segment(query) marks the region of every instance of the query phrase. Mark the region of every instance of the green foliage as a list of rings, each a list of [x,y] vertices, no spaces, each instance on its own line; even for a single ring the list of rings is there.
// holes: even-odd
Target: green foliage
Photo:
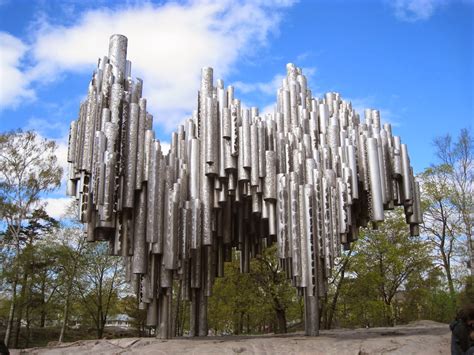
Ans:
[[[238,256],[235,252],[231,263],[226,263],[224,267],[224,278],[217,278],[213,289],[213,294],[209,299],[209,326],[218,333],[222,332],[239,334],[243,332],[244,322],[248,320],[246,316],[252,314],[252,321],[256,318],[261,318],[262,308],[257,306],[258,300],[256,296],[257,290],[249,274],[240,273],[240,269]],[[251,328],[249,324],[247,328]]]
[[[463,287],[461,291],[458,296],[458,308],[461,309],[466,306],[468,305],[472,305],[474,302],[474,277],[470,276],[466,276],[463,280]]]
[[[455,292],[456,284],[455,286],[453,264],[459,263],[461,259],[465,254],[464,244],[461,236],[463,232],[462,225],[462,218],[454,201],[456,197],[455,190],[451,181],[450,169],[445,165],[434,167],[427,168],[419,177],[422,185],[422,199],[424,211],[424,221],[422,226],[422,230],[431,244],[437,264],[441,266],[445,274],[452,301],[454,301]]]
[[[216,280],[212,295],[209,299],[209,326],[218,333],[234,334],[272,332],[286,332],[287,323],[301,322],[302,312],[300,299],[296,296],[296,292],[287,279],[285,273],[279,266],[275,245],[265,250],[265,251],[251,262],[251,270],[249,274],[240,273],[238,252],[234,252],[232,262],[225,265],[225,276]]]
[[[131,323],[134,330],[136,330],[136,336],[143,336],[144,334],[146,318],[146,311],[139,309],[138,300],[135,295],[129,294],[131,295],[126,295],[118,299],[115,308],[115,312],[119,314],[125,314],[133,319]]]
[[[117,313],[116,306],[119,298],[119,294],[124,283],[122,266],[120,257],[114,256],[110,256],[108,252],[108,245],[104,243],[88,244],[80,256],[78,276],[75,283],[76,291],[80,297],[80,303],[77,309],[80,314],[80,318],[84,323],[93,325],[97,333],[98,338],[101,338],[107,318],[112,313]]]
[[[25,256],[32,253],[30,249],[34,247],[34,242],[41,233],[44,224],[38,221],[48,219],[47,215],[41,209],[40,198],[41,194],[52,191],[59,187],[63,170],[59,167],[55,153],[56,147],[55,142],[40,137],[34,132],[30,131],[26,132],[17,131],[0,134],[0,225],[2,229],[1,248],[3,255],[1,273],[7,272],[6,278],[3,278],[9,286],[12,300],[6,326],[5,344],[9,344],[12,333],[13,319],[16,312],[16,333],[13,346],[17,345],[19,339],[20,327],[24,309],[30,294],[29,287],[28,270],[32,268],[26,264],[30,263]],[[46,223],[46,229],[52,227]],[[28,250],[22,250],[26,245]]]
[[[396,304],[400,323],[405,323],[421,319],[428,319],[440,322],[448,323],[453,319],[456,312],[456,304],[450,293],[445,286],[445,280],[443,272],[440,268],[433,268],[423,275],[417,274],[413,274],[408,278],[403,291],[400,295],[401,299]]]
[[[441,169],[446,176],[449,184],[451,184],[450,194],[450,200],[454,207],[459,219],[458,226],[465,237],[466,253],[464,253],[464,258],[468,269],[470,269],[470,276],[474,278],[474,219],[471,217],[474,210],[474,138],[468,129],[462,129],[455,141],[449,134],[439,137],[434,140],[438,162],[436,169]]]
[[[32,131],[16,131],[0,134],[0,217],[8,222],[9,226],[21,224],[22,221],[39,200],[41,193],[53,191],[60,185],[62,170],[58,165],[56,154],[56,142],[42,138]]]
[[[398,300],[405,291],[410,278],[419,277],[423,278],[426,271],[431,269],[432,265],[428,247],[421,237],[410,236],[401,210],[396,210],[388,214],[386,221],[375,230],[368,229],[361,231],[359,239],[356,243],[348,268],[348,279],[344,284],[341,291],[341,300],[338,307],[340,325],[354,326],[359,325],[392,325],[400,321],[397,306]]]

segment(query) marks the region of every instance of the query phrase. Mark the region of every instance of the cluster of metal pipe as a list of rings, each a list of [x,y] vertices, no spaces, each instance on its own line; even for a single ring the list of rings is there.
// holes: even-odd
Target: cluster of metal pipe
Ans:
[[[101,59],[90,83],[88,97],[81,105],[78,120],[71,123],[68,159],[70,163],[68,193],[78,199],[80,220],[85,224],[88,241],[108,240],[112,254],[125,256],[128,278],[138,285],[140,306],[147,310],[147,325],[158,326],[159,336],[171,337],[171,305],[173,280],[181,282],[181,298],[191,301],[190,335],[207,335],[207,299],[211,294],[215,277],[223,276],[225,260],[230,262],[233,248],[240,251],[241,272],[248,272],[251,258],[257,256],[266,247],[276,242],[281,265],[305,301],[306,335],[318,334],[318,299],[326,293],[335,258],[357,238],[359,226],[384,221],[384,210],[403,204],[412,235],[417,234],[421,216],[418,185],[414,180],[406,146],[393,134],[389,123],[381,126],[379,110],[366,110],[363,122],[348,101],[343,101],[338,93],[327,93],[324,98],[313,97],[302,71],[292,64],[287,64],[287,75],[278,91],[275,112],[262,118],[257,108],[246,109],[235,96],[233,86],[225,88],[221,79],[214,85],[212,68],[203,68],[197,108],[191,117],[172,134],[170,151],[165,155],[152,129],[152,116],[146,111],[146,99],[142,97],[142,80],[132,80],[130,62],[126,59],[127,38],[121,35],[112,35],[107,56]]]

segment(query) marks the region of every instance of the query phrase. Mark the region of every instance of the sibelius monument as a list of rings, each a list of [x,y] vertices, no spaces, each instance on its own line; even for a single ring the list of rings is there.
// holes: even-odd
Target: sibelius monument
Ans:
[[[147,325],[156,326],[158,337],[172,337],[171,306],[173,280],[181,282],[183,300],[190,301],[190,331],[193,336],[207,336],[207,298],[211,295],[214,279],[224,274],[224,262],[231,260],[233,247],[239,250],[241,272],[249,272],[250,259],[275,242],[281,266],[293,285],[305,299],[305,334],[318,335],[319,299],[325,295],[335,258],[357,238],[359,228],[383,221],[384,211],[403,206],[411,234],[417,235],[422,221],[419,185],[414,179],[406,146],[387,124],[381,125],[379,111],[366,108],[364,120],[338,93],[330,92],[322,98],[313,97],[301,69],[292,64],[287,65],[287,75],[278,91],[274,113],[262,117],[257,108],[244,109],[231,86],[225,88],[221,79],[214,84],[212,68],[203,68],[196,110],[172,135],[169,152],[164,154],[152,128],[153,116],[147,112],[147,101],[142,96],[143,80],[131,78],[131,63],[127,59],[127,37],[113,34],[110,39],[108,56],[101,58],[89,86],[87,99],[81,104],[78,119],[71,123],[68,155],[69,169],[68,194],[79,200],[79,219],[85,226],[87,241],[109,241],[111,254],[123,256],[129,281],[136,284],[141,309],[147,309]]]

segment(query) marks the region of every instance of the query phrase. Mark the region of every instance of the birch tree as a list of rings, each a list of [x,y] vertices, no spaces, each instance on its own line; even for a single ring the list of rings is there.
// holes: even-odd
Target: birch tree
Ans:
[[[7,232],[2,240],[2,251],[9,256],[9,264],[13,274],[10,280],[11,303],[5,335],[5,344],[9,344],[16,307],[20,275],[18,271],[17,258],[20,254],[22,246],[20,233],[23,226],[32,213],[38,206],[41,196],[58,188],[61,180],[62,170],[58,164],[56,153],[56,142],[39,137],[34,131],[15,131],[0,134],[0,215],[1,223],[0,228],[5,228]]]

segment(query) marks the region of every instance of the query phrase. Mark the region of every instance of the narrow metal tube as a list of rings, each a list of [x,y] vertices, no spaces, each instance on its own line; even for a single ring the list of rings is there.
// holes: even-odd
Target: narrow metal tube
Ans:
[[[367,149],[368,159],[370,187],[371,201],[371,220],[376,222],[384,220],[383,209],[383,201],[380,174],[377,145],[377,139],[373,138],[367,138]]]
[[[199,198],[200,184],[200,158],[200,140],[196,139],[191,139],[190,144],[190,175],[191,177],[189,186],[190,188],[190,196],[193,200]]]
[[[250,176],[250,180],[251,186],[259,186],[259,161],[258,138],[258,130],[256,124],[250,124],[250,145],[251,161]]]
[[[107,221],[111,219],[114,206],[114,197],[115,175],[115,170],[117,162],[117,157],[116,153],[112,152],[111,153],[107,152],[106,155],[105,166],[105,170],[103,196],[103,220]]]
[[[67,161],[71,163],[75,162],[75,156],[77,140],[77,128],[78,126],[77,121],[72,121],[70,125],[69,137],[68,146],[68,152]]]
[[[132,262],[132,273],[137,274],[145,274],[147,271],[147,255],[145,230],[146,226],[146,202],[147,198],[145,189],[142,189],[138,195],[139,196],[137,208],[135,212],[134,235],[133,253]]]
[[[278,255],[280,259],[288,258],[288,215],[289,211],[288,206],[288,197],[287,180],[285,174],[277,174],[277,193],[278,195],[276,208],[277,210],[277,235]]]
[[[410,166],[408,154],[407,150],[407,146],[405,144],[401,144],[401,156],[403,183],[403,188],[404,200],[409,203],[411,202],[413,197],[412,195],[412,191],[410,183]]]
[[[94,90],[94,88],[90,85],[88,97],[87,102],[87,107],[85,116],[84,129],[83,151],[82,158],[82,162],[81,169],[86,171],[86,172],[90,173],[92,168],[93,144],[95,131],[94,129],[95,125],[96,109],[96,96]]]
[[[244,166],[244,154],[243,133],[243,127],[239,127],[239,133],[238,137],[239,141],[238,148],[239,146],[238,161],[238,181],[241,182],[247,182],[249,179],[249,172]]]
[[[160,174],[159,168],[160,160],[160,155],[161,151],[159,143],[155,141],[151,143],[150,154],[150,167],[148,171],[147,182],[147,214],[146,221],[147,219],[146,228],[146,240],[149,244],[157,241],[156,220],[156,203],[157,184],[158,180],[157,175]]]
[[[264,180],[264,191],[263,195],[265,200],[276,201],[276,194],[277,189],[276,186],[276,155],[275,151],[266,151],[265,154],[266,170],[266,174]]]
[[[216,175],[218,172],[218,154],[219,150],[218,137],[217,130],[218,132],[217,112],[216,108],[214,101],[211,97],[207,97],[206,99],[205,120],[206,118],[205,131],[205,157],[206,167],[205,169],[206,175]]]
[[[135,178],[135,189],[140,191],[144,178],[145,150],[145,142],[146,120],[146,99],[140,97],[139,102],[139,113],[137,137],[136,165]]]
[[[178,222],[179,224],[178,206],[179,184],[175,183],[172,190],[169,195],[169,200],[167,220],[167,230],[165,234],[164,242],[163,263],[165,269],[172,270],[177,269],[178,245]]]
[[[265,153],[266,149],[265,138],[265,127],[263,122],[259,122],[257,129],[258,147],[256,148],[258,152],[258,165],[259,177],[264,179],[266,172]]]
[[[136,164],[137,166],[136,156],[138,140],[139,112],[139,106],[135,103],[131,103],[130,106],[129,128],[127,138],[127,142],[128,144],[126,148],[125,175],[124,197],[123,206],[125,208],[133,208],[134,206],[135,183],[136,173]]]
[[[125,74],[126,66],[127,47],[128,41],[127,37],[117,34],[115,34],[110,37],[109,44],[109,50],[108,57],[112,66],[112,72],[117,82],[119,78],[123,79]]]
[[[213,201],[212,182],[211,178],[207,177],[203,177],[202,184],[203,193],[202,196],[202,245],[212,245],[212,213]]]
[[[222,137],[226,139],[231,139],[232,137],[231,131],[232,132],[231,126],[232,128],[231,119],[231,111],[228,107],[224,107],[222,110],[222,120],[223,124],[222,126],[223,128],[221,133]]]
[[[240,108],[239,104],[234,102],[231,106],[231,155],[234,156],[238,156],[241,149],[240,146],[241,137],[240,136],[241,134],[239,129],[240,113]]]
[[[251,169],[251,145],[250,126],[250,122],[249,111],[245,109],[242,119],[242,124],[241,128],[242,140],[241,139],[242,147],[242,167],[246,169]]]

